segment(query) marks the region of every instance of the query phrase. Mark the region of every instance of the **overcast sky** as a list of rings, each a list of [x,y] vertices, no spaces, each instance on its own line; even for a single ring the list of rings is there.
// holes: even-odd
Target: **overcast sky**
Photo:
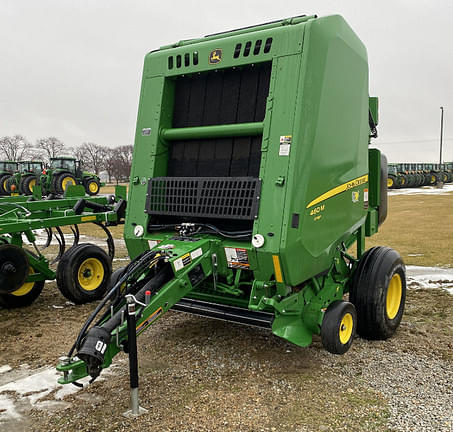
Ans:
[[[0,137],[17,133],[25,135],[32,142],[41,137],[56,136],[71,147],[87,141],[109,146],[133,144],[143,61],[145,53],[162,45],[215,32],[302,14],[342,14],[367,46],[370,66],[370,94],[380,97],[380,121],[378,147],[385,151],[390,161],[439,161],[440,105],[445,106],[444,160],[453,160],[453,2],[449,0],[365,0],[269,1],[241,0],[205,1],[85,0],[0,0]]]

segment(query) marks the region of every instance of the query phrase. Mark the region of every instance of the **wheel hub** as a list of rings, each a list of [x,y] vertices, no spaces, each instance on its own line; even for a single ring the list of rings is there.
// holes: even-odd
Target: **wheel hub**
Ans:
[[[104,268],[101,262],[96,258],[87,258],[80,266],[78,272],[78,282],[81,288],[87,291],[93,291],[97,289],[101,284],[104,278]]]

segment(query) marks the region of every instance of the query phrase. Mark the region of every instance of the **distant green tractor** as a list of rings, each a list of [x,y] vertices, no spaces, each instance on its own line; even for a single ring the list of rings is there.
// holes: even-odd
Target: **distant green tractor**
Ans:
[[[7,185],[8,181],[17,170],[18,168],[18,163],[13,161],[0,161],[0,195],[9,195],[9,193],[7,189]]]
[[[425,168],[428,172],[431,178],[430,185],[434,185],[437,183],[441,183],[439,182],[446,183],[447,181],[447,174],[442,171],[440,166],[438,165],[440,164],[432,163],[427,163],[426,165],[425,163]]]
[[[406,173],[401,170],[400,164],[390,163],[388,166],[388,170],[387,187],[390,189],[395,189],[399,188],[406,187],[408,179]]]
[[[81,161],[76,160],[75,158],[67,157],[50,158],[50,166],[42,172],[40,183],[43,188],[43,191],[47,194],[57,194],[62,195],[68,186],[80,184],[84,186],[87,194],[92,195],[98,194],[101,186],[100,178],[96,174],[84,171],[82,171]]]
[[[23,195],[32,195],[34,186],[39,183],[39,179],[43,170],[43,162],[39,161],[20,161],[18,164],[18,170],[6,181],[6,191],[8,194],[17,193]]]

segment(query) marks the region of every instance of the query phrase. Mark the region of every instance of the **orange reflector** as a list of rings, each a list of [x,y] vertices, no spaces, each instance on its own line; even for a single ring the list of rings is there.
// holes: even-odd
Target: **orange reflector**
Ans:
[[[16,189],[16,185],[12,184],[14,185],[11,185],[11,190],[13,193]]]
[[[280,264],[279,257],[278,255],[273,255],[273,261],[275,274],[276,282],[281,283],[283,283],[282,273]]]

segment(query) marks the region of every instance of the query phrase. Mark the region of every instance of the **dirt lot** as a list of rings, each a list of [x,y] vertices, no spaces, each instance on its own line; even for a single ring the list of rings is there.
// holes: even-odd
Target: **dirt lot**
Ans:
[[[323,350],[318,337],[310,348],[299,348],[275,337],[267,331],[172,312],[152,326],[139,340],[140,380],[140,402],[149,412],[136,420],[128,420],[121,415],[129,408],[128,367],[125,354],[119,355],[111,372],[90,386],[56,401],[58,388],[34,398],[32,391],[1,390],[7,374],[22,370],[47,370],[69,349],[84,320],[95,305],[75,306],[67,302],[53,283],[48,283],[42,295],[32,306],[19,310],[0,310],[0,430],[67,431],[282,431],[392,430],[453,431],[453,296],[441,289],[418,289],[415,283],[408,292],[406,312],[401,326],[393,339],[383,342],[371,342],[358,338],[345,356],[334,356]],[[399,250],[408,264],[449,267],[453,264],[453,193],[435,196],[393,196],[390,200],[390,214],[380,233],[367,245],[384,244]],[[16,417],[9,415],[7,400],[15,403]],[[117,259],[127,255],[120,243]],[[13,369],[2,373],[2,367],[7,365]],[[125,265],[123,260],[113,262],[115,266]],[[119,238],[120,230],[113,232]]]

